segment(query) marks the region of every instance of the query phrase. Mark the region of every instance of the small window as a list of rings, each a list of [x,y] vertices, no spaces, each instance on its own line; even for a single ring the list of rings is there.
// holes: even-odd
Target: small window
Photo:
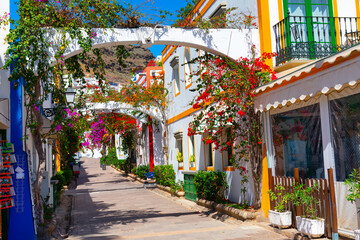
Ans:
[[[176,140],[175,144],[177,145],[175,147],[176,151],[175,156],[176,160],[178,163],[178,169],[182,170],[184,169],[183,152],[183,143],[182,132],[178,132],[174,134],[174,136]]]
[[[185,87],[187,88],[191,86],[192,82],[192,80],[190,76],[191,72],[191,65],[189,63],[191,60],[190,50],[189,48],[185,48],[184,57],[184,69]]]
[[[173,76],[175,95],[176,96],[180,94],[180,85],[179,68],[179,59],[178,57],[174,57],[170,64],[173,70],[172,76]]]
[[[224,149],[222,153],[223,161],[223,170],[226,171],[233,171],[234,169],[233,149],[233,148],[232,144],[228,143],[231,138],[232,129],[229,127],[223,130],[222,136],[222,140],[226,145],[226,149]]]
[[[204,148],[205,152],[204,154],[205,158],[205,166],[206,170],[214,170],[214,163],[213,148],[213,144],[207,144],[203,143],[205,144]],[[204,138],[206,139],[208,138],[208,134],[203,134]]]
[[[219,18],[223,17],[226,11],[226,4],[222,3],[224,4],[220,4],[220,5],[214,12],[210,17],[210,21],[212,24],[216,24],[218,22]],[[227,27],[225,26],[217,26],[220,27]]]
[[[188,137],[189,145],[189,152],[188,150],[189,156],[189,167],[190,165],[189,169],[192,170],[196,170],[196,163],[195,146],[195,142],[194,135]]]

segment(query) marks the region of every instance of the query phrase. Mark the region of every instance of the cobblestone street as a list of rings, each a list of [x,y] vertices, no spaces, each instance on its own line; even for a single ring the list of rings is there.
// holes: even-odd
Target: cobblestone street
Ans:
[[[254,239],[286,239],[281,236],[253,223],[246,223],[232,219],[221,221],[209,217],[210,211],[200,212],[201,208],[194,203],[186,200],[173,199],[155,190],[145,190],[141,184],[125,177],[115,170],[109,167],[105,171],[100,168],[99,159],[89,158],[84,158],[76,190],[68,191],[73,196],[72,222],[69,239],[97,239],[101,240],[116,239],[215,239],[249,240]]]

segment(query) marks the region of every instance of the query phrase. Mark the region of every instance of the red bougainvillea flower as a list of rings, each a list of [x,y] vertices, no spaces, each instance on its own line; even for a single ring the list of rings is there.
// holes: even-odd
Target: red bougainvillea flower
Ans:
[[[239,110],[238,113],[240,117],[244,116],[245,114],[245,112],[241,110]]]
[[[210,144],[213,143],[213,140],[209,139],[207,139],[206,144]]]

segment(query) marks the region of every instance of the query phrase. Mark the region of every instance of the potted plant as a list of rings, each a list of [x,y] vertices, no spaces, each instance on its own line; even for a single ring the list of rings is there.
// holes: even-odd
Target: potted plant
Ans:
[[[272,201],[276,201],[276,205],[273,210],[269,210],[269,220],[272,225],[281,228],[287,228],[291,226],[292,222],[292,216],[291,211],[286,210],[286,204],[290,199],[290,194],[285,192],[285,188],[280,182],[279,184],[275,186],[276,193],[275,193],[270,190],[268,192],[269,196]]]
[[[360,200],[360,173],[358,170],[354,169],[353,171],[345,181],[345,185],[349,186],[348,193],[346,196],[347,200],[353,203],[355,203],[359,198]],[[360,229],[356,229],[355,231],[354,229],[355,239],[356,240],[360,240]]]
[[[296,216],[297,230],[303,234],[308,236],[311,238],[321,237],[325,232],[324,219],[318,218],[317,215],[317,211],[316,206],[320,203],[313,195],[314,191],[319,191],[319,187],[317,184],[307,187],[304,186],[304,184],[296,184],[294,187],[294,191],[291,195],[291,200],[295,206],[299,206],[304,205],[304,215],[300,216]]]
[[[190,166],[191,168],[195,168],[195,162],[196,160],[195,155],[190,155],[189,162],[190,162]]]
[[[178,152],[176,156],[176,158],[178,162],[178,166],[179,168],[183,168],[183,156],[181,152]]]

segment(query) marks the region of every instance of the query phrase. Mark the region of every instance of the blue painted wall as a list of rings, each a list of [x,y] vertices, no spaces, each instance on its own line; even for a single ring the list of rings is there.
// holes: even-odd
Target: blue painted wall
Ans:
[[[15,207],[10,208],[9,238],[9,240],[27,240],[36,239],[34,228],[30,190],[30,185],[29,181],[27,157],[25,152],[23,150],[23,126],[22,103],[22,88],[13,89],[14,84],[15,83],[11,83],[10,96],[10,117],[11,121],[10,130],[10,137],[11,141],[14,145],[17,161],[14,165],[14,170],[18,166],[24,170],[25,178],[20,180],[16,180],[14,175],[13,179],[16,196],[14,196]],[[17,11],[17,4],[18,0],[10,0],[10,16],[13,20],[18,18]]]

